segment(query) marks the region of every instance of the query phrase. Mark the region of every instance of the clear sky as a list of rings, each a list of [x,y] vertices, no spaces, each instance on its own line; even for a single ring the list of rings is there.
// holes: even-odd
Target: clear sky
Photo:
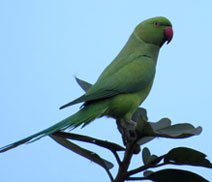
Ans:
[[[1,0],[0,5],[0,78],[1,87],[0,96],[0,147],[44,129],[77,111],[80,104],[61,111],[57,108],[84,93],[74,80],[75,75],[90,82],[94,83],[102,71],[113,59],[124,45],[136,25],[145,19],[156,16],[164,16],[170,19],[173,25],[174,33],[173,41],[168,45],[164,45],[160,52],[157,68],[157,72],[154,84],[150,94],[142,106],[148,109],[149,121],[157,121],[163,117],[169,117],[173,123],[189,122],[196,126],[203,126],[203,133],[199,136],[183,140],[156,139],[147,145],[154,154],[161,155],[174,147],[185,146],[197,149],[208,155],[208,158],[212,161],[211,141],[212,135],[211,102],[212,84],[212,56],[211,51],[212,33],[211,10],[212,4],[210,0],[200,1],[189,0],[185,1],[151,0],[146,1],[136,0],[112,0],[102,1],[96,0],[84,1],[80,0],[76,1],[36,0],[29,1],[25,0]],[[78,181],[107,182],[109,178],[103,169],[90,161],[62,147],[46,136],[45,138],[28,145],[23,145],[5,153],[0,154],[0,161],[1,181],[8,182],[20,181],[24,182],[53,181]],[[121,144],[121,138],[112,119],[103,118],[97,120],[83,129],[75,129],[76,133],[84,134],[99,138],[116,142]],[[212,182],[212,173],[210,169],[193,167],[187,168],[183,166],[183,169],[188,169],[202,175]],[[115,163],[113,157],[109,152],[94,146],[83,145]],[[142,159],[140,154],[135,157],[131,167],[136,167]],[[116,167],[112,171],[113,175],[118,171]]]

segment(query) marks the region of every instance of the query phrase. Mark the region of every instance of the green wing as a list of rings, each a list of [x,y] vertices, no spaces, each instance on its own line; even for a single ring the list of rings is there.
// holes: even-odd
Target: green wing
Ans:
[[[119,69],[114,72],[114,69],[112,75],[107,72],[103,72],[103,73],[94,85],[82,96],[60,107],[60,109],[62,109],[71,105],[77,104],[78,103],[91,101],[108,98],[122,93],[126,93],[135,92],[145,88],[149,85],[154,78],[155,72],[155,61],[153,60],[149,57],[142,55],[134,59],[130,62],[129,61],[125,64],[121,66],[119,66]]]

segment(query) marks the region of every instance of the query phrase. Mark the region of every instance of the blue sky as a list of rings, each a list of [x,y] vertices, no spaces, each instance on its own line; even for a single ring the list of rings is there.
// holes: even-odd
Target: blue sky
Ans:
[[[155,1],[128,0],[104,1],[93,0],[87,1],[61,1],[39,0],[33,1],[21,0],[16,0],[0,1],[0,76],[1,90],[0,98],[1,102],[0,109],[0,147],[37,132],[61,120],[77,111],[80,104],[61,111],[57,108],[84,93],[73,79],[75,75],[90,82],[94,83],[102,71],[113,59],[124,45],[136,25],[145,19],[156,16],[164,16],[170,19],[173,25],[174,33],[173,41],[168,45],[164,45],[160,52],[157,68],[157,72],[154,84],[150,94],[142,106],[148,110],[149,121],[157,121],[163,117],[169,117],[173,123],[189,122],[196,126],[202,125],[203,131],[201,135],[190,139],[180,140],[156,139],[147,145],[154,154],[161,155],[174,147],[183,146],[194,148],[203,152],[208,155],[208,159],[212,160],[211,140],[212,134],[211,110],[212,74],[211,70],[212,64],[211,46],[212,38],[211,8],[212,4],[209,0],[202,1],[182,0],[171,2],[167,0]],[[51,181],[110,181],[102,168],[91,162],[62,147],[46,136],[45,138],[28,145],[24,145],[2,154],[0,158],[1,180],[7,182],[20,181],[24,182]],[[121,138],[112,119],[103,118],[97,120],[83,129],[75,129],[76,133],[88,135],[106,140],[110,140],[121,144]],[[211,169],[188,167],[183,168],[199,173],[212,182]],[[96,152],[111,161],[115,162],[112,155],[107,151],[93,146],[83,145]],[[135,157],[131,168],[136,167],[142,159],[140,154]],[[116,174],[116,166],[111,173]]]

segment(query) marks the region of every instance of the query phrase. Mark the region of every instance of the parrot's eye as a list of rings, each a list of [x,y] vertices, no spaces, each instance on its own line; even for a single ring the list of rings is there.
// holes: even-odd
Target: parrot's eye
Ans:
[[[154,22],[154,26],[156,27],[160,26],[160,23],[158,22]]]

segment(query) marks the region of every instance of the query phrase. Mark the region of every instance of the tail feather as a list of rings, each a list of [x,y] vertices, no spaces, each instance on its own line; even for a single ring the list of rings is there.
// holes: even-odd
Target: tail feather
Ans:
[[[41,138],[45,136],[50,135],[58,131],[64,130],[68,128],[74,129],[75,128],[83,124],[83,127],[89,123],[96,118],[100,117],[106,112],[107,108],[107,107],[101,104],[91,104],[81,109],[81,110],[65,119],[54,125],[50,127],[35,134],[23,139],[13,143],[0,148],[0,152],[4,152],[25,143],[30,143],[40,139]]]

